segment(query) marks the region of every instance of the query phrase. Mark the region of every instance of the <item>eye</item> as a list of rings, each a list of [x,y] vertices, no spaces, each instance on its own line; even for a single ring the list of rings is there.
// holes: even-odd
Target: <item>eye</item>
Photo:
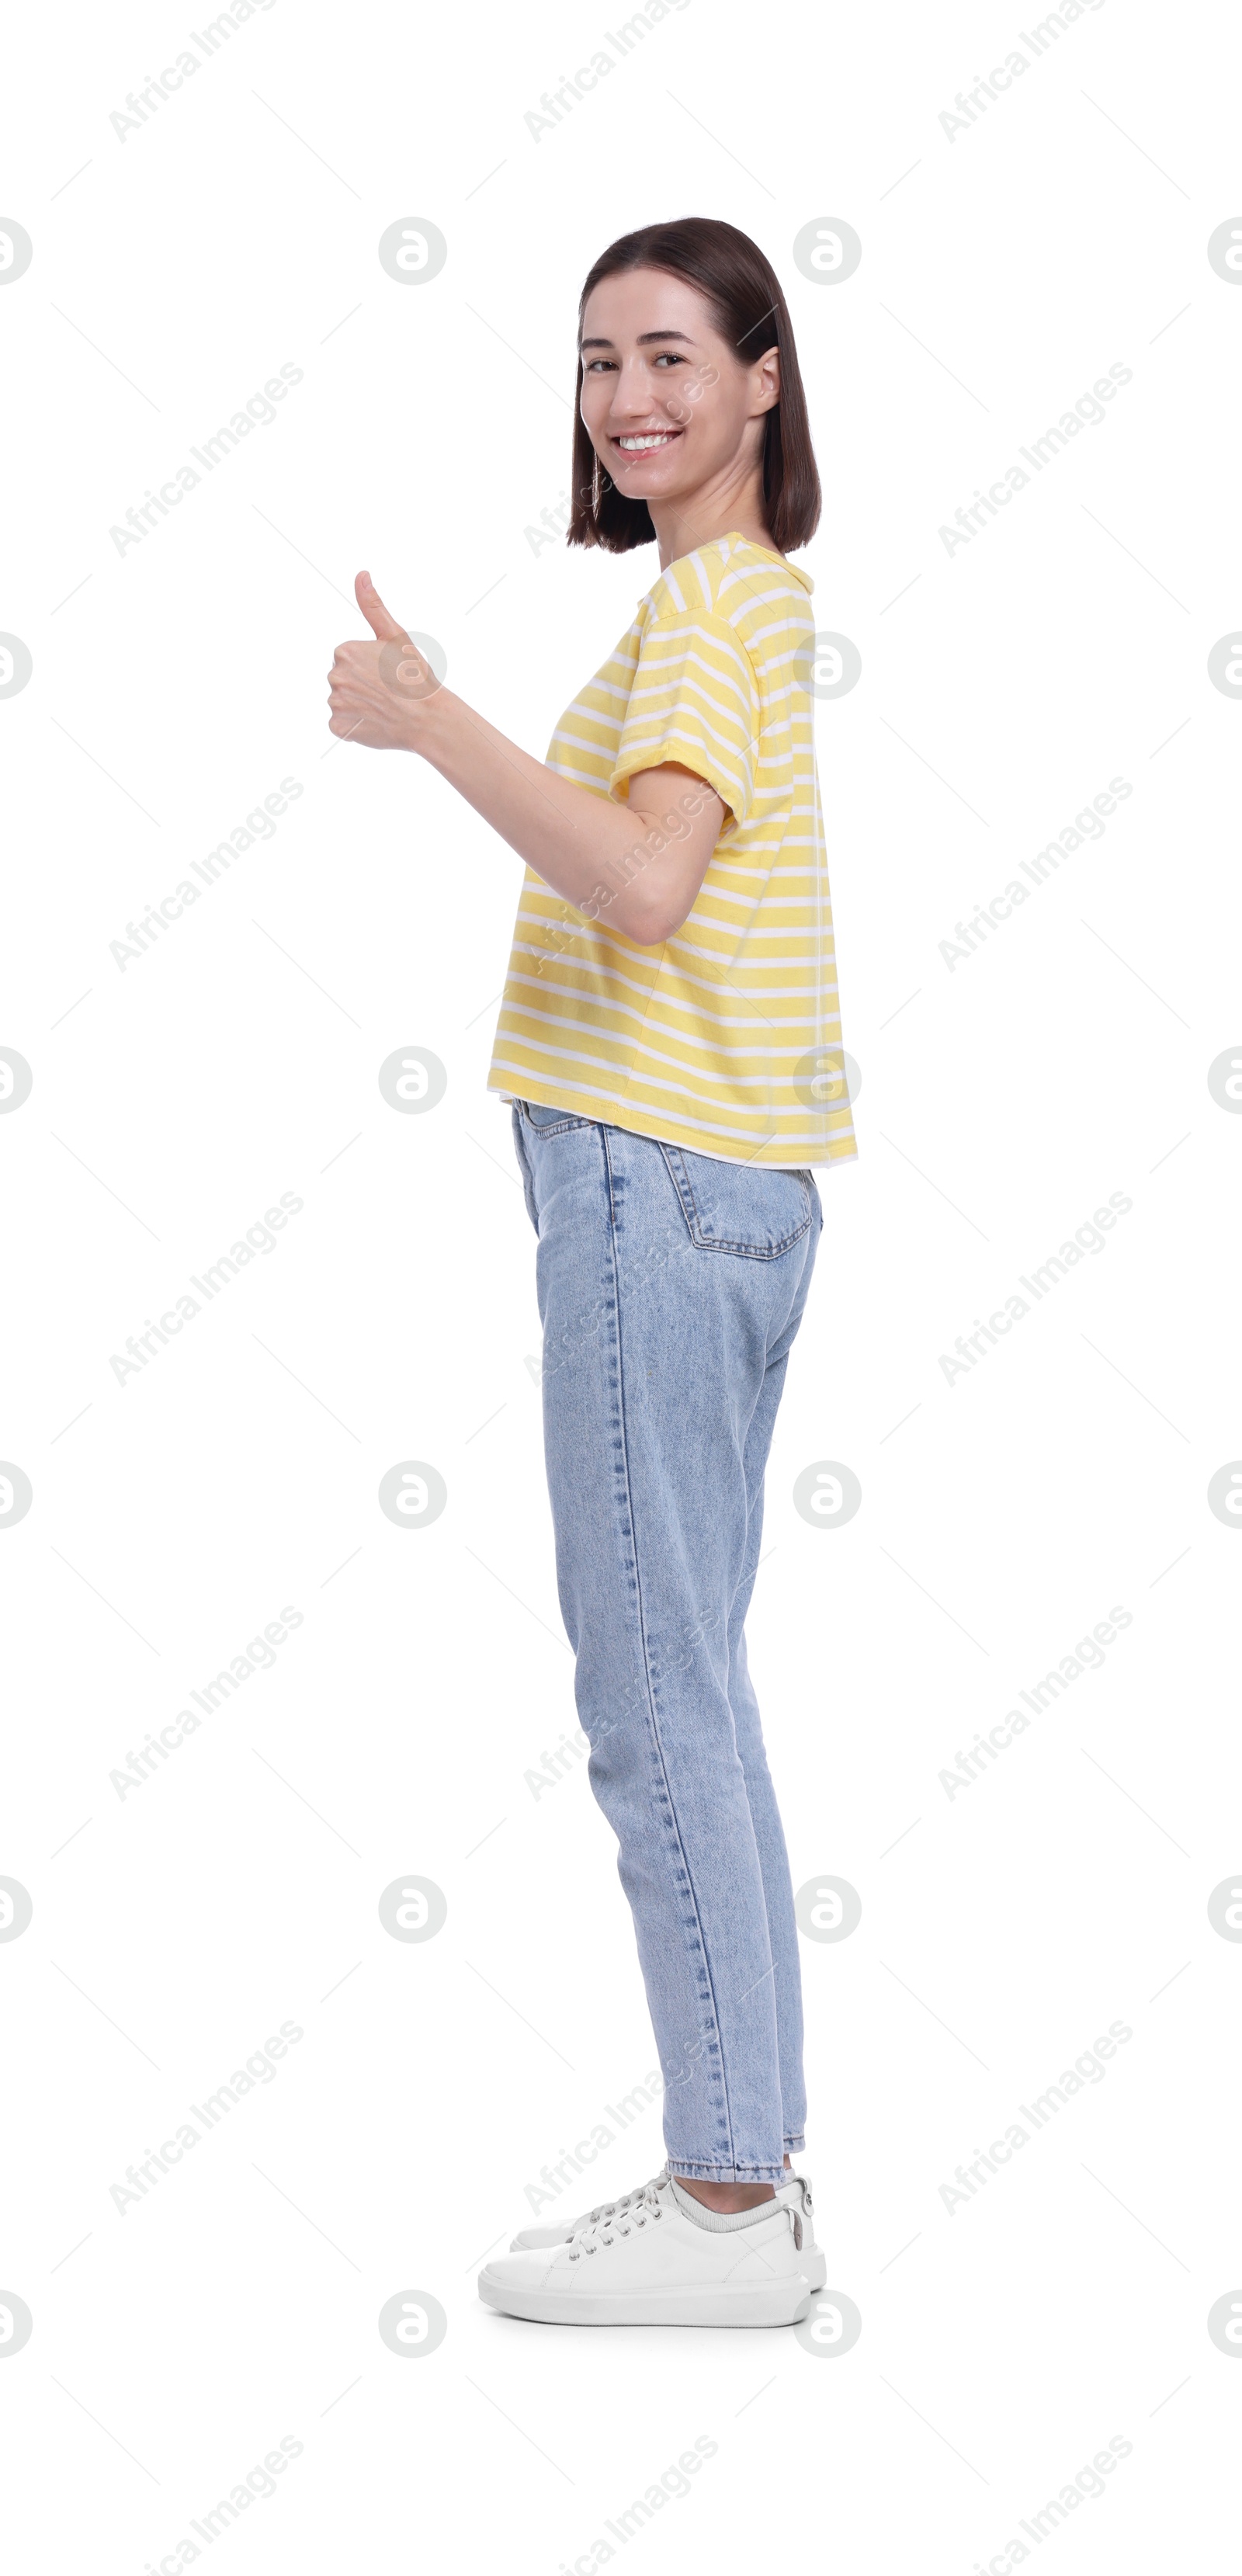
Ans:
[[[664,364],[681,366],[687,362],[682,353],[673,351],[665,351],[657,354],[655,364],[659,366]]]
[[[589,362],[585,362],[584,373],[589,374],[616,366],[614,362],[599,357]]]

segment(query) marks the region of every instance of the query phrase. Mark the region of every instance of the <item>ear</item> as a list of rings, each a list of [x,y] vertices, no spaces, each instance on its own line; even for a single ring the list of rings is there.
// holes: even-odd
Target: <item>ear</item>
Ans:
[[[756,372],[760,410],[772,409],[779,403],[781,392],[779,351],[774,346],[759,360]]]

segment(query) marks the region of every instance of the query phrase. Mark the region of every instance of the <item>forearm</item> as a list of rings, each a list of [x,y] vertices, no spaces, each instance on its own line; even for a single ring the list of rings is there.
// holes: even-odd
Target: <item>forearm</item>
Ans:
[[[649,943],[666,937],[690,909],[715,842],[721,809],[713,791],[690,774],[663,779],[655,808],[633,809],[580,787],[533,758],[443,687],[420,704],[410,730],[411,744],[553,890],[591,917],[603,919],[636,941]]]

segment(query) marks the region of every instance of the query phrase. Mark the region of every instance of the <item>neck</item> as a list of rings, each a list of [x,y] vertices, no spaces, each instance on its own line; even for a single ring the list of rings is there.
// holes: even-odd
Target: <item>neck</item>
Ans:
[[[748,541],[778,552],[765,517],[760,477],[757,471],[737,480],[723,477],[717,482],[691,494],[665,500],[649,499],[648,506],[657,540],[661,572],[676,559],[729,533],[736,533]]]

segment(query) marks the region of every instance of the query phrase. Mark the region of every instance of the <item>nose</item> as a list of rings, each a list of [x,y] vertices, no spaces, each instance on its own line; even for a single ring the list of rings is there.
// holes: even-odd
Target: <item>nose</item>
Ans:
[[[610,417],[615,424],[637,429],[645,425],[662,425],[665,417],[662,404],[656,398],[644,358],[639,354],[623,361],[613,383]]]

